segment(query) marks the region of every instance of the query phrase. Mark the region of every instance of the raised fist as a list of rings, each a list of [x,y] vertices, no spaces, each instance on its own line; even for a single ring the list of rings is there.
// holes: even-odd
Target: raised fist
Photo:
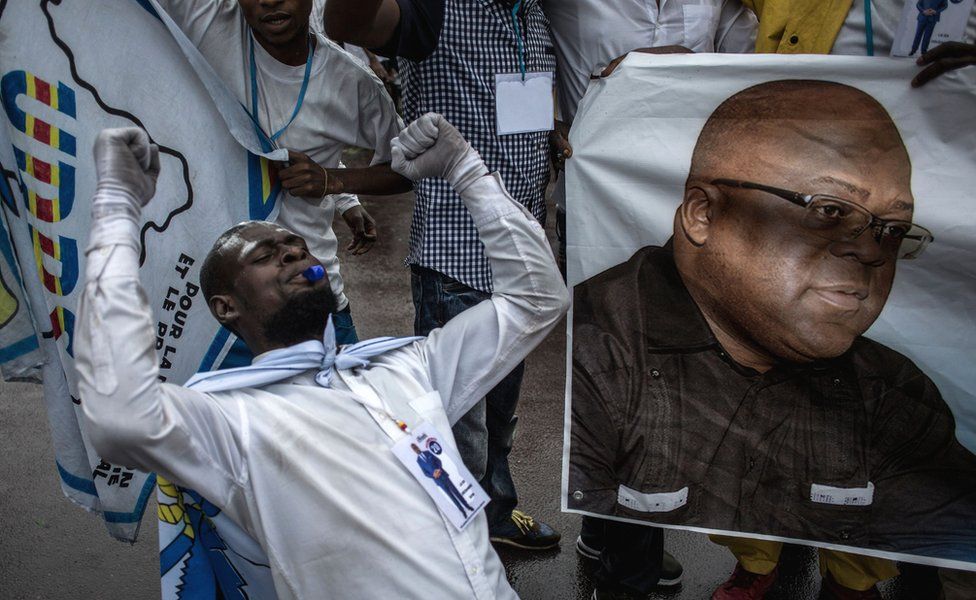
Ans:
[[[153,197],[160,168],[158,147],[150,142],[148,134],[140,128],[129,128],[107,129],[100,132],[95,142],[93,151],[98,181],[96,195],[106,193],[116,197],[116,201],[120,200],[119,196],[123,196],[142,207]]]
[[[459,194],[478,178],[489,173],[479,155],[455,128],[442,115],[427,112],[404,129],[391,143],[392,162],[391,166],[394,171],[412,180],[434,177],[445,178]]]

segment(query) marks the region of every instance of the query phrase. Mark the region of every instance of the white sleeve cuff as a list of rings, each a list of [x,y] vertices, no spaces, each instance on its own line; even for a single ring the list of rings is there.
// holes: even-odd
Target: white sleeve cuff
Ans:
[[[341,215],[351,208],[361,205],[357,195],[346,193],[335,195],[335,204],[336,208]]]
[[[129,246],[139,251],[140,247],[140,236],[139,225],[131,215],[123,212],[117,212],[94,218],[90,227],[92,228],[86,253],[90,253],[94,250],[103,247],[117,245],[124,245]]]

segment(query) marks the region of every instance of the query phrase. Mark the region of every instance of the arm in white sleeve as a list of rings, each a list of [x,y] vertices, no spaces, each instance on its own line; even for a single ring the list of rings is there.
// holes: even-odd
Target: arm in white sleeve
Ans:
[[[740,0],[725,0],[722,5],[715,38],[715,51],[725,53],[751,53],[755,51],[755,42],[758,29],[758,20],[753,11],[745,7]]]
[[[361,141],[356,144],[362,147],[374,149],[374,155],[371,161],[370,165],[389,163],[391,159],[391,142],[403,128],[403,123],[396,111],[391,98],[383,86],[382,82],[373,74],[369,71],[360,81],[359,89],[361,100],[358,114],[359,118],[358,135]],[[368,71],[368,66],[363,69]]]
[[[455,422],[517,365],[545,338],[568,309],[569,298],[542,228],[530,213],[507,193],[499,175],[496,173],[478,178],[461,192],[461,197],[473,218],[491,266],[494,292],[491,298],[453,318],[442,328],[432,331],[423,345],[423,353],[433,387],[440,392],[450,422]]]
[[[241,496],[241,483],[245,478],[246,468],[243,444],[242,407],[225,397],[217,398],[158,381],[158,360],[150,308],[139,280],[139,247],[138,204],[133,211],[95,211],[86,264],[86,280],[79,308],[75,364],[79,378],[82,422],[96,451],[108,461],[159,473],[177,483],[194,488],[220,507],[230,509]]]
[[[239,24],[243,17],[240,13],[240,8],[236,0],[155,0],[159,5],[194,44],[199,47],[204,40],[221,36],[230,28],[239,29]],[[210,39],[210,42],[218,42],[222,40]]]
[[[344,213],[351,208],[361,205],[357,195],[346,193],[334,195],[336,208],[340,215]]]
[[[341,194],[334,195],[335,206],[340,215],[344,213],[351,208],[361,205],[357,195],[348,193],[343,193]],[[338,166],[341,168],[346,168],[346,165],[340,161]]]

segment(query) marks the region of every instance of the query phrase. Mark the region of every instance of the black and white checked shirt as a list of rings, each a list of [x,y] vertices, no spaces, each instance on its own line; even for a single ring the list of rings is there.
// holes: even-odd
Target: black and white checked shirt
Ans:
[[[545,223],[545,191],[549,178],[548,131],[496,136],[495,74],[520,72],[518,45],[509,3],[502,0],[446,0],[443,26],[438,47],[430,57],[421,62],[399,59],[404,117],[409,122],[428,112],[439,112],[453,124],[480,154],[490,171],[499,171],[510,194],[529,209],[540,222]],[[444,179],[423,179],[415,185],[417,198],[411,226],[409,254],[405,262],[435,270],[478,290],[491,292],[491,271],[472,219],[457,195]],[[527,72],[555,72],[555,59],[547,20],[537,0],[524,0],[519,16]]]

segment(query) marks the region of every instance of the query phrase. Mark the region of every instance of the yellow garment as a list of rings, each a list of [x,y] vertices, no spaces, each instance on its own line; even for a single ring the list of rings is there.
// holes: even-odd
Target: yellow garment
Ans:
[[[825,549],[819,549],[820,572],[824,576],[828,571],[837,583],[845,587],[860,591],[868,590],[878,582],[898,575],[898,571],[893,561],[872,557]],[[711,542],[727,547],[747,571],[763,575],[772,572],[778,563],[783,544],[779,542],[728,536],[710,535]]]
[[[868,590],[878,582],[897,576],[899,572],[893,561],[885,559],[825,549],[819,549],[819,556],[820,570],[822,574],[829,572],[837,583],[848,588],[860,591]]]
[[[783,543],[747,538],[717,535],[709,535],[709,539],[714,543],[727,547],[747,571],[757,574],[764,575],[771,573],[777,567]]]
[[[743,4],[754,11],[759,21],[759,26],[756,42],[756,52],[762,53],[813,54],[825,54],[829,53],[851,7],[853,0],[742,0]]]

